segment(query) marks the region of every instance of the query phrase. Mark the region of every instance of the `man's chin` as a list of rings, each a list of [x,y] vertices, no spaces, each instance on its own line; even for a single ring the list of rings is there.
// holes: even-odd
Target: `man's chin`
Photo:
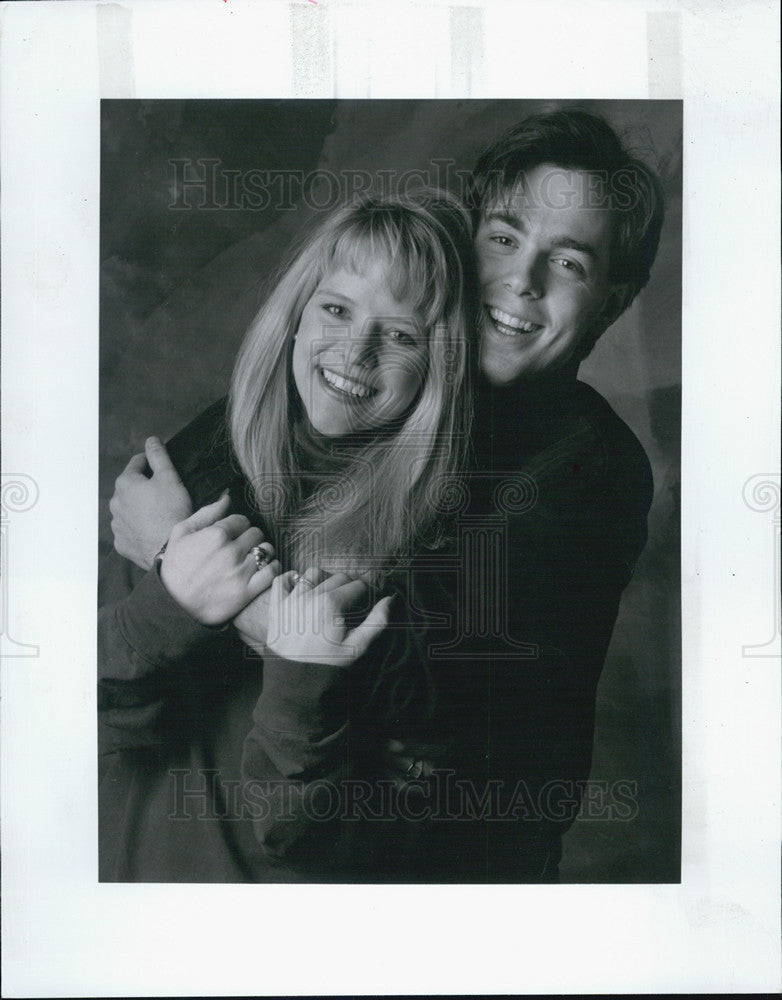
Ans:
[[[541,343],[522,342],[509,339],[507,342],[498,340],[499,336],[493,329],[483,330],[480,354],[480,367],[483,375],[489,384],[496,387],[507,387],[520,382],[553,378],[557,379],[561,376],[575,377],[578,371],[579,363],[572,352],[564,355],[560,352],[545,349]]]
[[[526,351],[522,344],[497,344],[496,339],[497,335],[492,331],[484,334],[480,354],[480,368],[487,381],[494,386],[508,386],[529,376],[535,368],[534,352]]]

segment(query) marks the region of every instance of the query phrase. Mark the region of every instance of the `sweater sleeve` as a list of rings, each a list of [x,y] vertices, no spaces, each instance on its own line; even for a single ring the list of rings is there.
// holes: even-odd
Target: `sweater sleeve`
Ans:
[[[330,799],[339,790],[349,771],[351,669],[285,660],[268,652],[264,655],[263,688],[253,714],[252,727],[244,743],[242,762],[242,776],[257,838],[268,855],[284,857],[309,829],[311,816],[322,815],[331,809]]]
[[[194,655],[222,631],[201,625],[181,608],[164,587],[157,565],[143,575],[126,596],[100,608],[98,615],[98,687],[99,741],[101,752],[105,753],[120,749],[163,742],[166,737],[165,710],[168,703],[176,697],[178,675]],[[126,567],[116,568],[127,577]],[[134,566],[131,571],[134,577],[140,573]]]
[[[98,680],[99,744],[102,752],[162,742],[167,738],[166,707],[177,698],[177,675],[222,631],[199,624],[174,600],[163,585],[157,565],[145,573],[112,549],[102,562],[99,590],[98,632]],[[217,496],[230,477],[230,465],[223,442],[225,401],[220,399],[168,442],[169,454],[196,506]]]
[[[126,598],[99,610],[99,679],[122,681],[142,680],[159,671],[168,669],[185,659],[215,634],[215,629],[201,624],[189,615],[169,593],[163,584],[157,563],[145,574]]]
[[[366,654],[348,668],[294,662],[269,654],[264,657],[263,688],[254,710],[251,729],[244,743],[242,766],[245,800],[249,804],[256,838],[265,853],[294,865],[313,866],[321,871],[344,864],[354,871],[364,863],[367,871],[377,871],[380,864],[391,864],[408,839],[392,815],[377,816],[368,837],[365,820],[369,810],[376,814],[383,796],[382,784],[392,785],[380,767],[381,748],[402,713],[419,717],[427,712],[425,660],[414,651],[414,632],[397,621],[373,642]],[[354,809],[356,799],[361,799],[367,808]]]

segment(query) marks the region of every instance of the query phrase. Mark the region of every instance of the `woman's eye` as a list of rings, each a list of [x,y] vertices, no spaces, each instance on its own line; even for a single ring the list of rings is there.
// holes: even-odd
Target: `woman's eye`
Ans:
[[[394,328],[387,331],[387,334],[389,338],[398,343],[414,346],[416,342],[414,337],[411,334],[404,330]]]
[[[502,234],[496,234],[489,236],[490,240],[502,246],[513,246],[513,241],[509,237]]]
[[[322,306],[323,310],[332,316],[341,318],[345,316],[347,312],[346,308],[342,305],[330,303],[324,303]]]

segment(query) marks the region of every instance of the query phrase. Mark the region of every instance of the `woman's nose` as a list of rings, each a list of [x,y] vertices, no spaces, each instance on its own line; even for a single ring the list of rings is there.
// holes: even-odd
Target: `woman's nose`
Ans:
[[[381,325],[378,321],[372,318],[368,318],[359,324],[353,326],[351,333],[350,348],[351,362],[361,364],[368,365],[375,359],[380,341]]]

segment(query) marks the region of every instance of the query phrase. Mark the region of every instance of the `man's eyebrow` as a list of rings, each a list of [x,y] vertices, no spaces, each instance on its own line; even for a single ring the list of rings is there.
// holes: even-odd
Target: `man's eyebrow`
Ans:
[[[523,223],[521,217],[516,213],[509,209],[498,207],[487,212],[485,216],[487,221],[499,221],[504,223],[518,230],[523,230]]]
[[[569,236],[564,235],[554,237],[552,241],[555,246],[559,248],[569,249],[577,251],[589,256],[596,260],[598,259],[598,252],[592,245],[581,242]]]

